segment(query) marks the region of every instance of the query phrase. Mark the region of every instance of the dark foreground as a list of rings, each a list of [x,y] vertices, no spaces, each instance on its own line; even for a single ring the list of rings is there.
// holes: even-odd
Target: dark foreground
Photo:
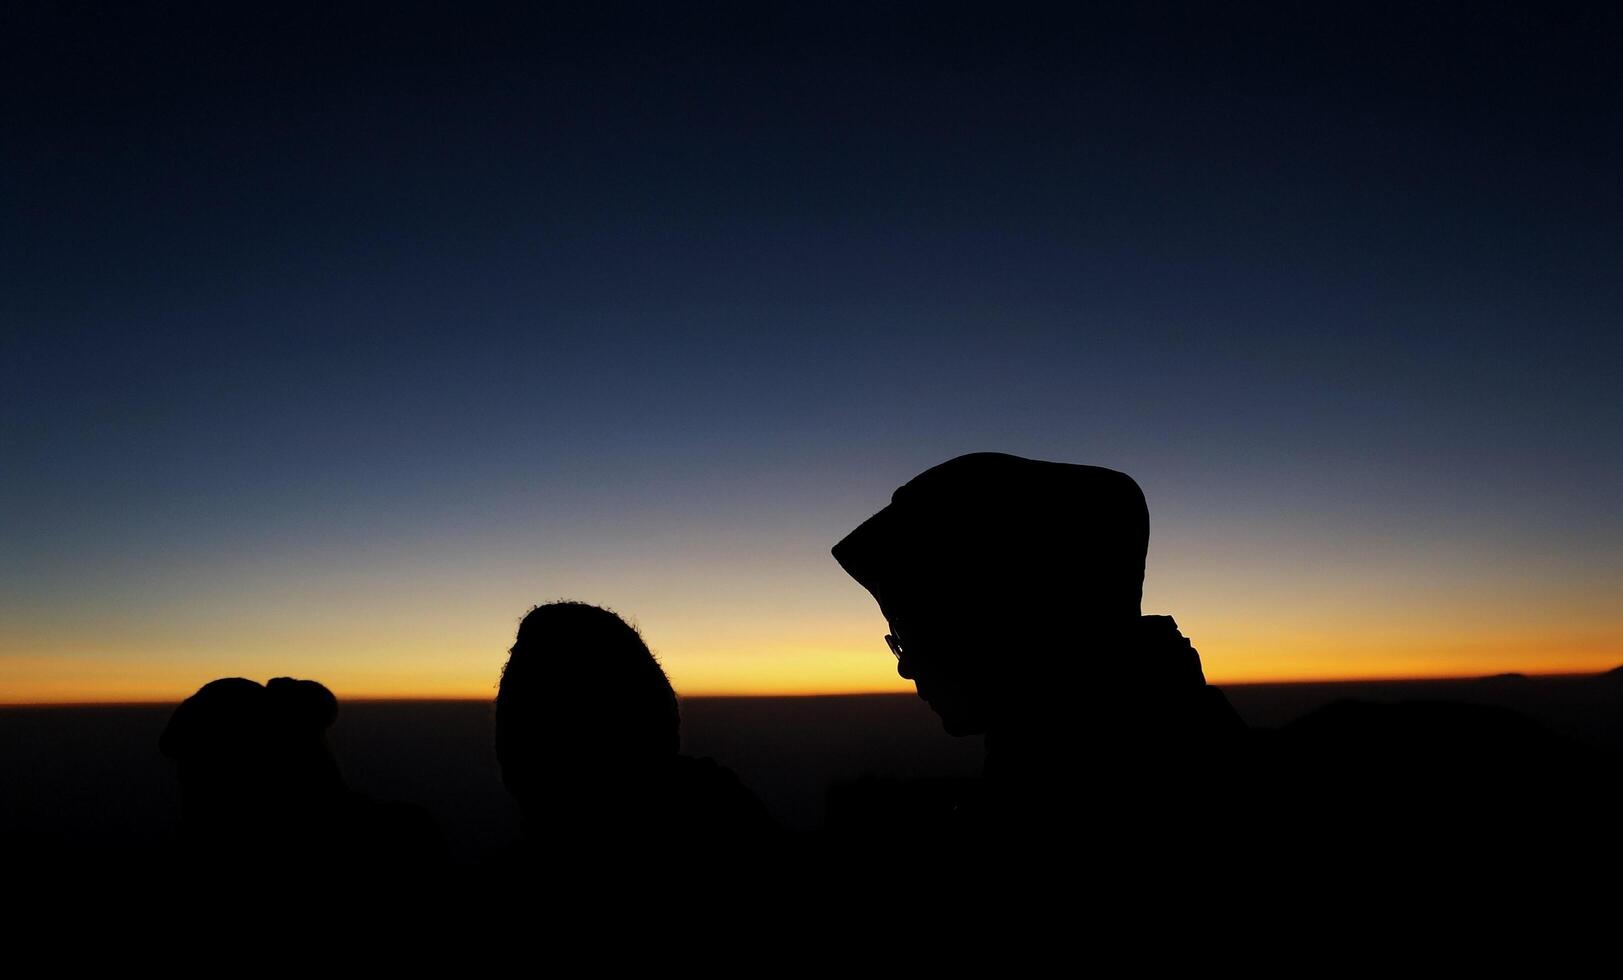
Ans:
[[[173,705],[0,708],[0,828],[14,854],[150,853],[168,845],[180,810],[174,772],[155,747]],[[683,701],[684,752],[713,758],[734,770],[786,829],[811,832],[822,828],[829,787],[870,776],[906,779],[975,776],[981,767],[982,740],[948,738],[927,706],[910,695],[692,699]],[[518,837],[517,816],[500,782],[491,742],[491,704],[465,701],[362,702],[344,703],[332,732],[333,747],[351,787],[372,797],[420,805],[440,823],[453,862],[476,862],[511,845]],[[1470,680],[1228,686],[1224,692],[1249,725],[1264,729],[1281,727],[1324,705],[1345,698],[1381,703],[1442,700],[1509,707],[1577,743],[1623,752],[1623,676],[1482,678]]]

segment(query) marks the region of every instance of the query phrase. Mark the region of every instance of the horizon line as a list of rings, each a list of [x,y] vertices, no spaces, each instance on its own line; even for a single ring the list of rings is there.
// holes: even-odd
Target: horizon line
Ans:
[[[1488,674],[1474,673],[1439,675],[1394,675],[1278,680],[1246,680],[1209,684],[1218,688],[1303,687],[1318,685],[1439,682],[1481,680],[1510,677],[1561,679],[1604,676],[1623,670],[1623,665],[1599,671],[1557,671],[1549,672],[1503,671]],[[715,692],[678,693],[679,700],[721,700],[854,697],[915,697],[914,691],[886,690]],[[188,694],[179,698],[151,699],[64,700],[12,701],[0,702],[0,708],[140,707],[174,705],[192,695]],[[340,703],[465,702],[494,704],[495,694],[484,696],[421,693],[416,694],[361,695],[337,696]]]

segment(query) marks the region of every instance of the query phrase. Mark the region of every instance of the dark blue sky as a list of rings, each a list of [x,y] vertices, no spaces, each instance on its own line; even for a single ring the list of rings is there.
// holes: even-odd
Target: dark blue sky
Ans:
[[[44,625],[90,594],[132,610],[207,607],[195,584],[239,574],[245,555],[277,556],[257,583],[341,563],[355,573],[551,547],[613,566],[592,541],[671,539],[722,565],[763,549],[777,556],[760,575],[843,584],[825,549],[914,472],[959,452],[992,449],[1113,466],[1137,475],[1157,516],[1192,541],[1266,541],[1331,569],[1369,542],[1392,542],[1390,562],[1467,580],[1485,565],[1528,567],[1489,589],[1601,593],[1622,583],[1623,399],[1617,394],[1623,217],[1623,17],[1614,6],[1393,4],[1349,14],[1254,5],[1125,7],[1080,18],[1008,7],[698,5],[680,11],[448,16],[390,5],[301,16],[7,9],[0,240],[0,525],[5,613]],[[1222,567],[1184,557],[1188,589]],[[568,569],[549,565],[538,581],[571,594]],[[45,625],[0,650],[23,654]]]

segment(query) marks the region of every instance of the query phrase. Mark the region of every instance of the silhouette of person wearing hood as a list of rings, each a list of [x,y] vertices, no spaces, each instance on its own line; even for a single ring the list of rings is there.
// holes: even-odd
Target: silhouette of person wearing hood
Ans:
[[[935,465],[894,492],[892,502],[834,546],[833,556],[877,601],[891,628],[886,637],[902,677],[911,679],[952,736],[986,735],[987,757],[980,801],[957,819],[964,830],[994,833],[1017,826],[1044,835],[1084,829],[1133,837],[1187,817],[1191,807],[1207,807],[1245,727],[1219,691],[1206,685],[1198,655],[1169,616],[1141,616],[1140,605],[1149,527],[1146,501],[1134,480],[1115,470],[978,452]]]

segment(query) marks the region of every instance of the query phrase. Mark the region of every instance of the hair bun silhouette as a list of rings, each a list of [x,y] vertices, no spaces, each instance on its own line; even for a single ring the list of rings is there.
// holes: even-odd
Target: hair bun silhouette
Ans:
[[[253,740],[262,728],[265,716],[262,684],[243,678],[223,678],[208,683],[177,707],[160,738],[159,747],[164,757],[179,760],[193,756],[201,750],[217,751],[222,742],[238,745]]]
[[[270,680],[265,687],[268,704],[272,713],[281,721],[296,730],[323,732],[336,721],[338,706],[335,696],[323,684],[310,680],[300,680],[288,677],[278,677]]]
[[[338,703],[331,691],[317,681],[278,676],[264,684],[239,677],[212,681],[177,707],[159,742],[160,751],[175,762],[182,804],[181,857],[211,891],[251,890],[293,900],[309,885],[326,881],[333,868],[402,880],[424,870],[414,859],[438,860],[444,845],[429,815],[409,805],[378,803],[349,790],[328,743],[326,731],[337,719]],[[266,876],[244,875],[220,855],[250,845],[272,873]]]
[[[214,756],[261,750],[277,738],[292,736],[303,740],[319,736],[335,722],[338,708],[335,696],[319,682],[285,677],[272,679],[267,686],[241,677],[213,680],[177,707],[159,741],[160,752],[166,757],[177,760],[205,755]]]

